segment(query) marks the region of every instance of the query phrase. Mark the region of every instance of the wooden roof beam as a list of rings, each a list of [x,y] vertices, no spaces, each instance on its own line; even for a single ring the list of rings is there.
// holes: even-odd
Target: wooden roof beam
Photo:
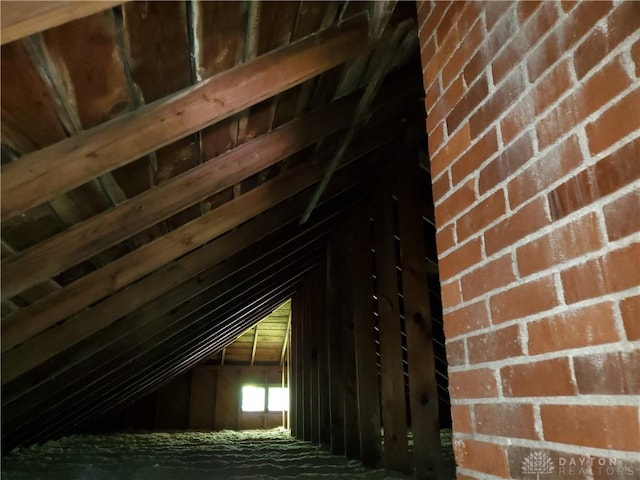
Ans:
[[[246,143],[218,157],[213,161],[206,162],[103,213],[90,218],[51,238],[8,258],[1,264],[2,298],[10,298],[38,282],[43,281],[83,261],[149,227],[273,165],[330,134],[348,126],[358,101],[358,95],[351,95]],[[398,83],[385,86],[386,90],[376,108],[385,108],[406,97],[410,83],[402,80]]]
[[[321,179],[324,169],[323,165],[310,166],[305,164],[282,174],[239,197],[228,202],[204,215],[124,256],[100,269],[89,274],[73,283],[3,320],[2,351],[6,351],[67,317],[112,294],[177,258],[191,251],[302,191]],[[370,131],[344,158],[345,165],[393,139],[403,131],[404,125],[398,121],[389,125],[380,125]]]
[[[0,211],[3,220],[19,214],[120,166],[127,164],[174,141],[239,112],[285,90],[289,89],[354,57],[370,46],[367,21],[363,18],[357,18],[263,55],[254,60],[221,73],[182,91],[38,151],[25,155],[15,162],[1,168],[3,199]]]
[[[1,2],[0,29],[0,39],[2,45],[57,26],[91,15],[124,3],[124,0],[77,1],[9,1],[5,0]]]

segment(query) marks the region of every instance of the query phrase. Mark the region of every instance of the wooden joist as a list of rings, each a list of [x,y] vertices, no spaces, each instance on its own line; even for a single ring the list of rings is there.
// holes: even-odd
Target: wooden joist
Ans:
[[[10,218],[105,173],[130,162],[176,140],[241,111],[263,100],[301,83],[358,55],[370,45],[366,18],[357,18],[261,56],[252,61],[214,76],[194,86],[43,149],[27,155],[1,169],[3,197],[1,212],[2,219]]]
[[[311,186],[321,178],[323,170],[322,165],[303,166],[288,171],[189,223],[88,275],[8,318],[3,324],[2,348],[3,352],[37,334],[61,320],[110,295],[177,258],[191,251]],[[397,136],[403,127],[397,123],[392,125],[381,125],[372,130],[355,145],[345,159],[345,164],[353,161]]]
[[[76,1],[5,1],[0,4],[0,20],[1,24],[0,37],[2,45],[33,34],[94,14],[106,9],[125,3],[125,0]]]
[[[328,135],[348,126],[357,103],[357,95],[352,95],[324,107],[304,117],[246,143],[167,182],[122,203],[115,208],[90,218],[47,240],[14,255],[2,262],[2,299],[10,298],[37,283],[43,281],[83,261],[145,229],[269,167]],[[385,93],[376,105],[377,109],[388,107],[406,96],[408,83],[402,82],[393,82],[386,86]]]

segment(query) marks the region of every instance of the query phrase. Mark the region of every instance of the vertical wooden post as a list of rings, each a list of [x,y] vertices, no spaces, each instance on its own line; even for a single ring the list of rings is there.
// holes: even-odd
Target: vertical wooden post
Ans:
[[[354,326],[354,303],[353,290],[354,286],[351,263],[352,262],[353,236],[352,228],[354,211],[347,218],[339,234],[340,252],[342,259],[339,280],[341,286],[338,297],[341,307],[340,311],[341,317],[343,348],[343,363],[345,383],[344,401],[345,405],[345,454],[348,459],[360,459],[360,444],[358,410],[358,396],[356,366]]]
[[[316,444],[320,444],[319,425],[319,390],[318,349],[319,345],[318,336],[319,324],[323,321],[320,315],[319,302],[319,298],[320,292],[318,276],[318,267],[310,272],[308,279],[308,308],[310,320],[309,351],[310,351],[309,364],[309,375],[311,400],[310,404],[311,414],[311,441]]]
[[[394,224],[391,200],[391,192],[387,178],[379,183],[378,192],[374,200],[375,260],[378,289],[378,308],[380,327],[381,378],[382,412],[384,432],[384,466],[388,469],[403,472],[409,472],[406,408],[404,390],[404,378],[397,278],[394,244]]]
[[[300,304],[302,323],[302,353],[303,403],[303,434],[302,438],[306,441],[311,441],[312,437],[311,433],[314,413],[312,409],[312,362],[311,355],[312,329],[309,296],[310,298],[309,278],[307,274],[303,282],[301,290],[302,295]]]
[[[401,245],[403,292],[407,339],[411,417],[412,421],[414,462],[417,479],[439,478],[441,471],[438,401],[431,319],[431,312],[427,280],[427,267],[425,257],[421,208],[420,184],[416,152],[406,152],[400,162],[398,197],[399,209],[399,233]]]
[[[294,295],[292,299],[292,328],[291,332],[292,340],[292,362],[293,370],[292,383],[294,384],[295,394],[292,399],[296,402],[292,406],[292,432],[295,432],[294,437],[302,439],[304,432],[303,422],[304,418],[303,398],[304,396],[302,370],[303,346],[302,341],[302,325],[301,310],[302,294],[299,289]]]
[[[339,279],[342,273],[341,264],[344,260],[340,254],[340,243],[335,238],[329,241],[327,261],[327,285],[326,298],[327,304],[328,348],[330,411],[330,436],[331,454],[344,454],[345,450],[344,413],[344,391],[345,383],[343,365],[342,328],[340,310],[341,306],[339,297],[341,286]]]
[[[358,397],[358,405],[361,457],[363,465],[374,468],[378,466],[381,458],[380,413],[380,394],[376,363],[375,338],[373,304],[372,263],[372,244],[370,220],[370,204],[362,204],[357,209],[353,221],[353,230],[351,256],[354,330]]]
[[[326,299],[327,295],[326,291],[327,283],[327,264],[326,259],[322,259],[318,269],[317,284],[318,290],[317,303],[319,321],[317,325],[318,357],[318,398],[319,402],[318,411],[319,435],[319,441],[321,445],[330,445],[331,440],[330,433],[330,388],[328,342],[328,321]]]

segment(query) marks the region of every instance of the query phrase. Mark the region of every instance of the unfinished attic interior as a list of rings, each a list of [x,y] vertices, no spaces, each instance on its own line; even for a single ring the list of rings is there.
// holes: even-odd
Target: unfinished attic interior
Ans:
[[[1,289],[2,476],[8,478],[235,478],[638,479],[640,468],[640,2],[251,1],[28,2],[0,1],[2,142],[1,193],[2,246]]]

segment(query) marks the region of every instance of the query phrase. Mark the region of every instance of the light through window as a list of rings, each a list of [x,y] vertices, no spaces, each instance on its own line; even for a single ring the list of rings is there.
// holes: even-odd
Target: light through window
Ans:
[[[265,388],[252,386],[243,386],[242,391],[242,405],[241,407],[243,412],[264,412],[265,408]]]
[[[289,397],[288,388],[282,387],[269,387],[268,392],[268,410],[271,412],[275,412],[288,411],[289,407]]]
[[[251,385],[246,385],[242,387],[241,408],[243,412],[284,412],[289,410],[289,390],[285,387],[259,387]]]

